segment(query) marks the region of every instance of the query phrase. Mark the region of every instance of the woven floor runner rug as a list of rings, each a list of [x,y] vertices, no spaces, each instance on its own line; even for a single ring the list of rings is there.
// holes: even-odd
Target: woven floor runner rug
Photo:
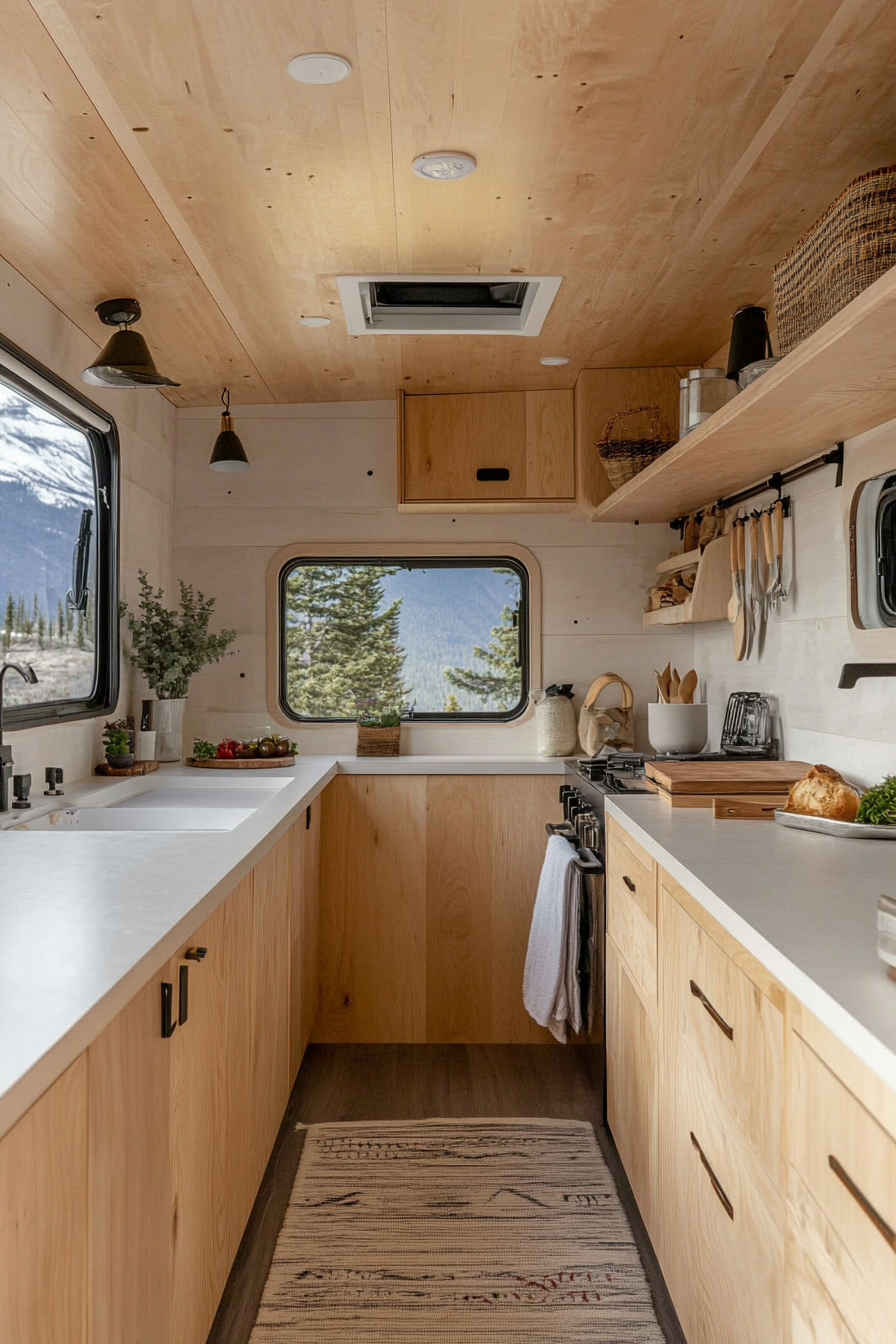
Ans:
[[[309,1130],[250,1344],[388,1344],[435,1341],[480,1344],[663,1344],[647,1283],[624,1211],[589,1123],[537,1119],[446,1120],[316,1125]]]

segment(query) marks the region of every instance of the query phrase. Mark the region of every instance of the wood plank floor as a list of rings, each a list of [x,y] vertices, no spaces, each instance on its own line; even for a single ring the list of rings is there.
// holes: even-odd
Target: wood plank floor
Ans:
[[[670,1344],[686,1344],[611,1138],[602,1127],[603,1075],[600,1049],[586,1046],[313,1045],[308,1048],[289,1103],[280,1132],[209,1337],[208,1344],[247,1344],[293,1185],[305,1134],[296,1124],[447,1117],[538,1117],[592,1121],[630,1220],[654,1298],[658,1317]]]

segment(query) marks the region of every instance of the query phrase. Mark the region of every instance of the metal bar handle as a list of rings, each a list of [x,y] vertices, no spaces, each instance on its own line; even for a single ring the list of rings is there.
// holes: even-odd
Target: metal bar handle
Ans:
[[[548,836],[558,835],[570,842],[576,850],[577,857],[574,861],[574,866],[580,874],[599,874],[604,872],[604,865],[599,856],[591,849],[578,846],[578,834],[566,823],[559,824],[551,823],[545,823],[545,829]]]
[[[828,1160],[831,1169],[889,1245],[892,1250],[896,1251],[896,1233],[877,1211],[864,1194],[850,1177],[836,1157],[831,1154]]]
[[[702,1005],[716,1024],[729,1040],[733,1040],[734,1032],[732,1027],[724,1020],[697,984],[692,978],[689,983],[691,993]]]
[[[733,1206],[715,1174],[695,1134],[691,1130],[690,1135],[691,1142],[698,1154],[701,1162],[709,1177],[713,1190],[729,1217],[734,1221],[734,1213]]]

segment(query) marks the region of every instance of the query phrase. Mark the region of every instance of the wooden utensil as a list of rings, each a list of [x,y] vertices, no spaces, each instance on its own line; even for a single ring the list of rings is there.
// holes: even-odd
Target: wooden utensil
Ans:
[[[736,525],[733,524],[729,533],[730,559],[730,565],[732,588],[732,595],[729,601],[727,612],[729,623],[735,624],[740,603],[740,594],[738,576],[737,541]]]
[[[734,657],[736,661],[743,661],[747,646],[747,612],[744,587],[745,583],[745,539],[743,521],[738,519],[735,523],[734,528],[736,534],[737,556],[738,591],[739,597],[738,608],[734,624],[733,639]]]
[[[783,501],[779,499],[774,505],[773,514],[775,541],[776,571],[775,581],[772,587],[772,602],[777,611],[779,604],[787,600],[788,593],[783,581],[784,518]]]
[[[698,684],[698,676],[695,669],[691,669],[680,682],[679,693],[680,702],[686,704],[693,704],[693,696]]]
[[[749,600],[748,604],[749,610],[746,656],[749,660],[755,642],[758,646],[759,625],[761,618],[761,609],[759,571],[759,518],[754,514],[749,518],[750,542],[749,584],[748,586]]]
[[[668,661],[661,675],[662,681],[662,696],[665,703],[669,703],[670,698],[671,665]]]
[[[654,673],[656,681],[657,689],[660,703],[668,703],[666,699],[666,689],[664,679],[664,674],[655,670]]]
[[[671,675],[669,686],[669,703],[680,703],[679,695],[680,681],[679,675],[677,669],[673,669]]]

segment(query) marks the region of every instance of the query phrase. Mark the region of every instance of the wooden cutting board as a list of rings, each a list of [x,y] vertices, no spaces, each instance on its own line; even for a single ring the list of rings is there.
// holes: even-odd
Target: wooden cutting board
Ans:
[[[194,768],[213,769],[266,769],[293,766],[295,762],[295,756],[278,757],[233,759],[220,759],[198,760],[194,758],[187,758],[186,764]]]
[[[654,780],[660,790],[671,795],[692,795],[773,794],[788,791],[791,785],[806,775],[811,767],[808,763],[797,761],[694,761],[666,762],[646,761],[645,768],[648,778]]]
[[[713,800],[713,814],[716,819],[774,820],[774,811],[785,806],[787,795],[783,793],[778,795],[716,796]]]

